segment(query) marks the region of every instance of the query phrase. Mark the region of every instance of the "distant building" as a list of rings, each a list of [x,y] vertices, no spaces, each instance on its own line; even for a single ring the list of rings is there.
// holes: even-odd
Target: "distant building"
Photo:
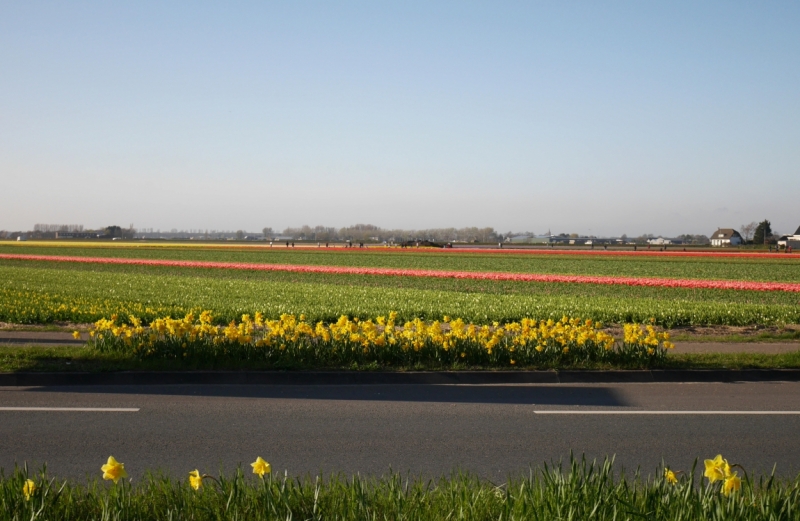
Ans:
[[[792,249],[796,249],[800,250],[800,226],[793,235],[785,235],[780,237],[777,242],[778,246],[785,248],[790,245]]]
[[[675,238],[671,238],[657,237],[659,238],[647,239],[647,243],[651,245],[655,245],[659,246],[666,245],[672,245],[683,244],[683,240]]]
[[[711,245],[715,247],[735,246],[743,243],[743,240],[739,232],[733,229],[719,229],[710,236]]]

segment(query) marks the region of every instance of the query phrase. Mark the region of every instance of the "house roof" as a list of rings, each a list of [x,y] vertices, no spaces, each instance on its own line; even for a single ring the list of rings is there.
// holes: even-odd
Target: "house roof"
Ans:
[[[800,235],[800,228],[799,226],[795,233],[795,235]]]
[[[711,235],[710,239],[729,239],[735,236],[737,237],[741,237],[738,231],[731,229],[724,229],[720,228]]]

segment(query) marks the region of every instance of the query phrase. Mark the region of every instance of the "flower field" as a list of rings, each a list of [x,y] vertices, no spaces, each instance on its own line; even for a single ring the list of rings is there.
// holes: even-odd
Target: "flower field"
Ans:
[[[283,313],[304,314],[311,320],[335,321],[342,314],[362,318],[374,317],[394,308],[403,321],[416,318],[441,319],[444,315],[457,316],[476,323],[516,321],[526,317],[559,319],[563,316],[579,316],[610,323],[643,322],[655,317],[657,324],[665,326],[719,324],[734,325],[800,323],[800,309],[793,300],[795,293],[758,293],[751,296],[729,291],[641,288],[619,288],[620,292],[610,293],[615,287],[572,285],[522,287],[503,285],[489,287],[445,281],[437,287],[425,279],[408,281],[323,278],[279,279],[252,277],[222,272],[190,274],[111,270],[13,267],[0,266],[0,321],[29,324],[60,322],[88,323],[115,314],[122,316],[135,315],[147,322],[166,315],[181,316],[212,308],[219,323],[227,323],[245,314],[260,311],[268,316],[278,316]]]
[[[655,320],[659,326],[800,324],[800,263],[790,255],[750,257],[649,257],[469,253],[416,253],[406,250],[330,251],[254,248],[104,246],[100,247],[0,245],[0,250],[0,321],[29,324],[59,322],[89,323],[111,316],[137,316],[146,323],[164,316],[177,317],[211,308],[219,325],[257,311],[274,318],[283,314],[306,315],[310,321],[334,322],[342,315],[365,320],[395,309],[399,320],[440,320],[447,314],[473,323],[514,322],[527,318],[559,320],[563,316],[578,316],[614,324]]]
[[[800,520],[800,478],[784,480],[769,476],[748,476],[744,469],[720,456],[705,460],[701,467],[682,471],[666,467],[658,468],[655,477],[628,476],[607,459],[600,464],[572,458],[565,464],[558,463],[531,470],[527,477],[513,477],[505,483],[494,484],[469,475],[455,474],[435,480],[416,479],[393,474],[378,479],[353,476],[291,478],[286,474],[275,476],[269,463],[258,456],[246,473],[240,468],[232,476],[203,474],[199,469],[188,471],[183,480],[150,473],[140,480],[129,479],[126,466],[111,456],[101,468],[103,483],[93,481],[87,487],[47,476],[46,470],[32,474],[27,467],[17,468],[9,475],[0,474],[0,521],[30,519],[45,520],[128,519],[258,520],[267,519],[411,519],[418,520],[451,519],[494,519],[691,520]]]
[[[354,250],[360,253],[370,253],[390,251],[403,254],[490,254],[515,255],[596,256],[642,257],[675,257],[760,259],[779,260],[792,258],[765,251],[736,250],[711,248],[707,246],[696,249],[691,246],[688,252],[685,247],[669,246],[665,249],[649,249],[645,247],[632,250],[628,247],[614,247],[610,250],[604,249],[569,248],[561,245],[557,248],[541,246],[537,247],[466,247],[462,245],[455,248],[403,248],[378,244],[372,245],[368,244],[365,249]],[[13,247],[41,247],[99,249],[119,248],[123,249],[143,246],[154,249],[195,249],[233,251],[242,251],[264,249],[266,243],[239,243],[229,244],[210,242],[189,243],[183,242],[163,242],[150,241],[139,243],[125,242],[117,243],[77,241],[66,243],[54,243],[50,241],[26,241],[26,245],[14,244],[7,245]],[[346,249],[343,244],[334,244],[327,246],[316,245],[312,242],[298,244],[299,248],[312,249],[335,253],[352,253],[355,251]],[[277,241],[277,248],[284,245]]]
[[[310,320],[336,321],[343,314],[364,319],[396,310],[401,320],[440,319],[445,315],[456,316],[475,323],[518,321],[526,317],[542,319],[578,316],[608,323],[643,322],[653,318],[661,326],[703,325],[800,324],[800,301],[796,292],[672,287],[658,287],[508,280],[467,279],[326,273],[307,273],[191,268],[172,266],[93,264],[0,260],[0,321],[19,323],[93,322],[103,317],[136,315],[146,322],[166,315],[179,316],[212,308],[219,323],[227,323],[245,314],[259,312],[275,317],[285,313],[308,316]]]
[[[238,263],[205,261],[166,260],[99,257],[53,256],[0,254],[1,260],[28,261],[40,261],[64,263],[127,265],[211,269],[259,271],[277,271],[299,273],[312,273],[381,276],[443,278],[501,281],[571,283],[703,289],[719,289],[757,291],[780,291],[800,293],[800,283],[693,279],[677,279],[646,277],[599,276],[459,271],[407,269],[387,268],[307,265]]]
[[[229,359],[266,361],[277,367],[339,367],[358,366],[447,368],[462,367],[555,367],[590,365],[602,363],[648,367],[662,360],[672,346],[667,332],[657,332],[652,325],[625,324],[623,338],[616,339],[602,330],[602,325],[589,320],[564,317],[557,321],[524,319],[518,322],[475,325],[459,318],[428,322],[418,319],[400,324],[396,312],[366,320],[353,319],[343,316],[333,323],[309,322],[306,317],[285,314],[276,319],[267,319],[260,313],[245,315],[225,326],[215,326],[211,311],[204,311],[198,315],[188,314],[183,319],[157,318],[147,328],[135,315],[122,322],[117,316],[97,321],[90,333],[89,346],[101,352],[120,352],[141,359],[155,358],[204,362]]]
[[[303,265],[478,272],[496,272],[623,277],[642,277],[777,282],[800,282],[800,255],[762,255],[755,257],[668,257],[646,256],[603,255],[535,254],[509,253],[464,253],[422,252],[398,249],[338,250],[253,247],[236,249],[213,247],[176,247],[141,245],[106,247],[75,247],[68,243],[58,246],[19,246],[0,243],[0,254],[115,258],[261,264]]]

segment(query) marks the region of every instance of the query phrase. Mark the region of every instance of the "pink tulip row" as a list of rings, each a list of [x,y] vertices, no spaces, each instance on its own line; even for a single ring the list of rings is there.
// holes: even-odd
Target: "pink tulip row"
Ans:
[[[101,264],[138,265],[190,268],[223,269],[262,271],[278,271],[287,272],[419,277],[529,282],[584,283],[593,284],[709,289],[800,292],[800,283],[768,282],[728,280],[676,279],[645,277],[603,276],[485,272],[408,269],[334,266],[282,264],[267,264],[197,261],[59,256],[12,254],[0,254],[0,259]]]

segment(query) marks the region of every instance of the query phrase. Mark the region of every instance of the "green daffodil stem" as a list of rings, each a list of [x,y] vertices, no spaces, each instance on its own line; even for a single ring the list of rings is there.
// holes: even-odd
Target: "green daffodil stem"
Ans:
[[[211,481],[215,482],[218,487],[222,488],[221,484],[218,480],[218,479],[212,476],[207,474],[204,474],[201,476],[203,480],[208,479],[213,480]]]
[[[738,464],[734,464],[730,466],[732,467],[730,468],[737,468],[741,469],[744,475],[745,481],[745,482],[749,483],[749,478],[746,470],[742,465]]]

